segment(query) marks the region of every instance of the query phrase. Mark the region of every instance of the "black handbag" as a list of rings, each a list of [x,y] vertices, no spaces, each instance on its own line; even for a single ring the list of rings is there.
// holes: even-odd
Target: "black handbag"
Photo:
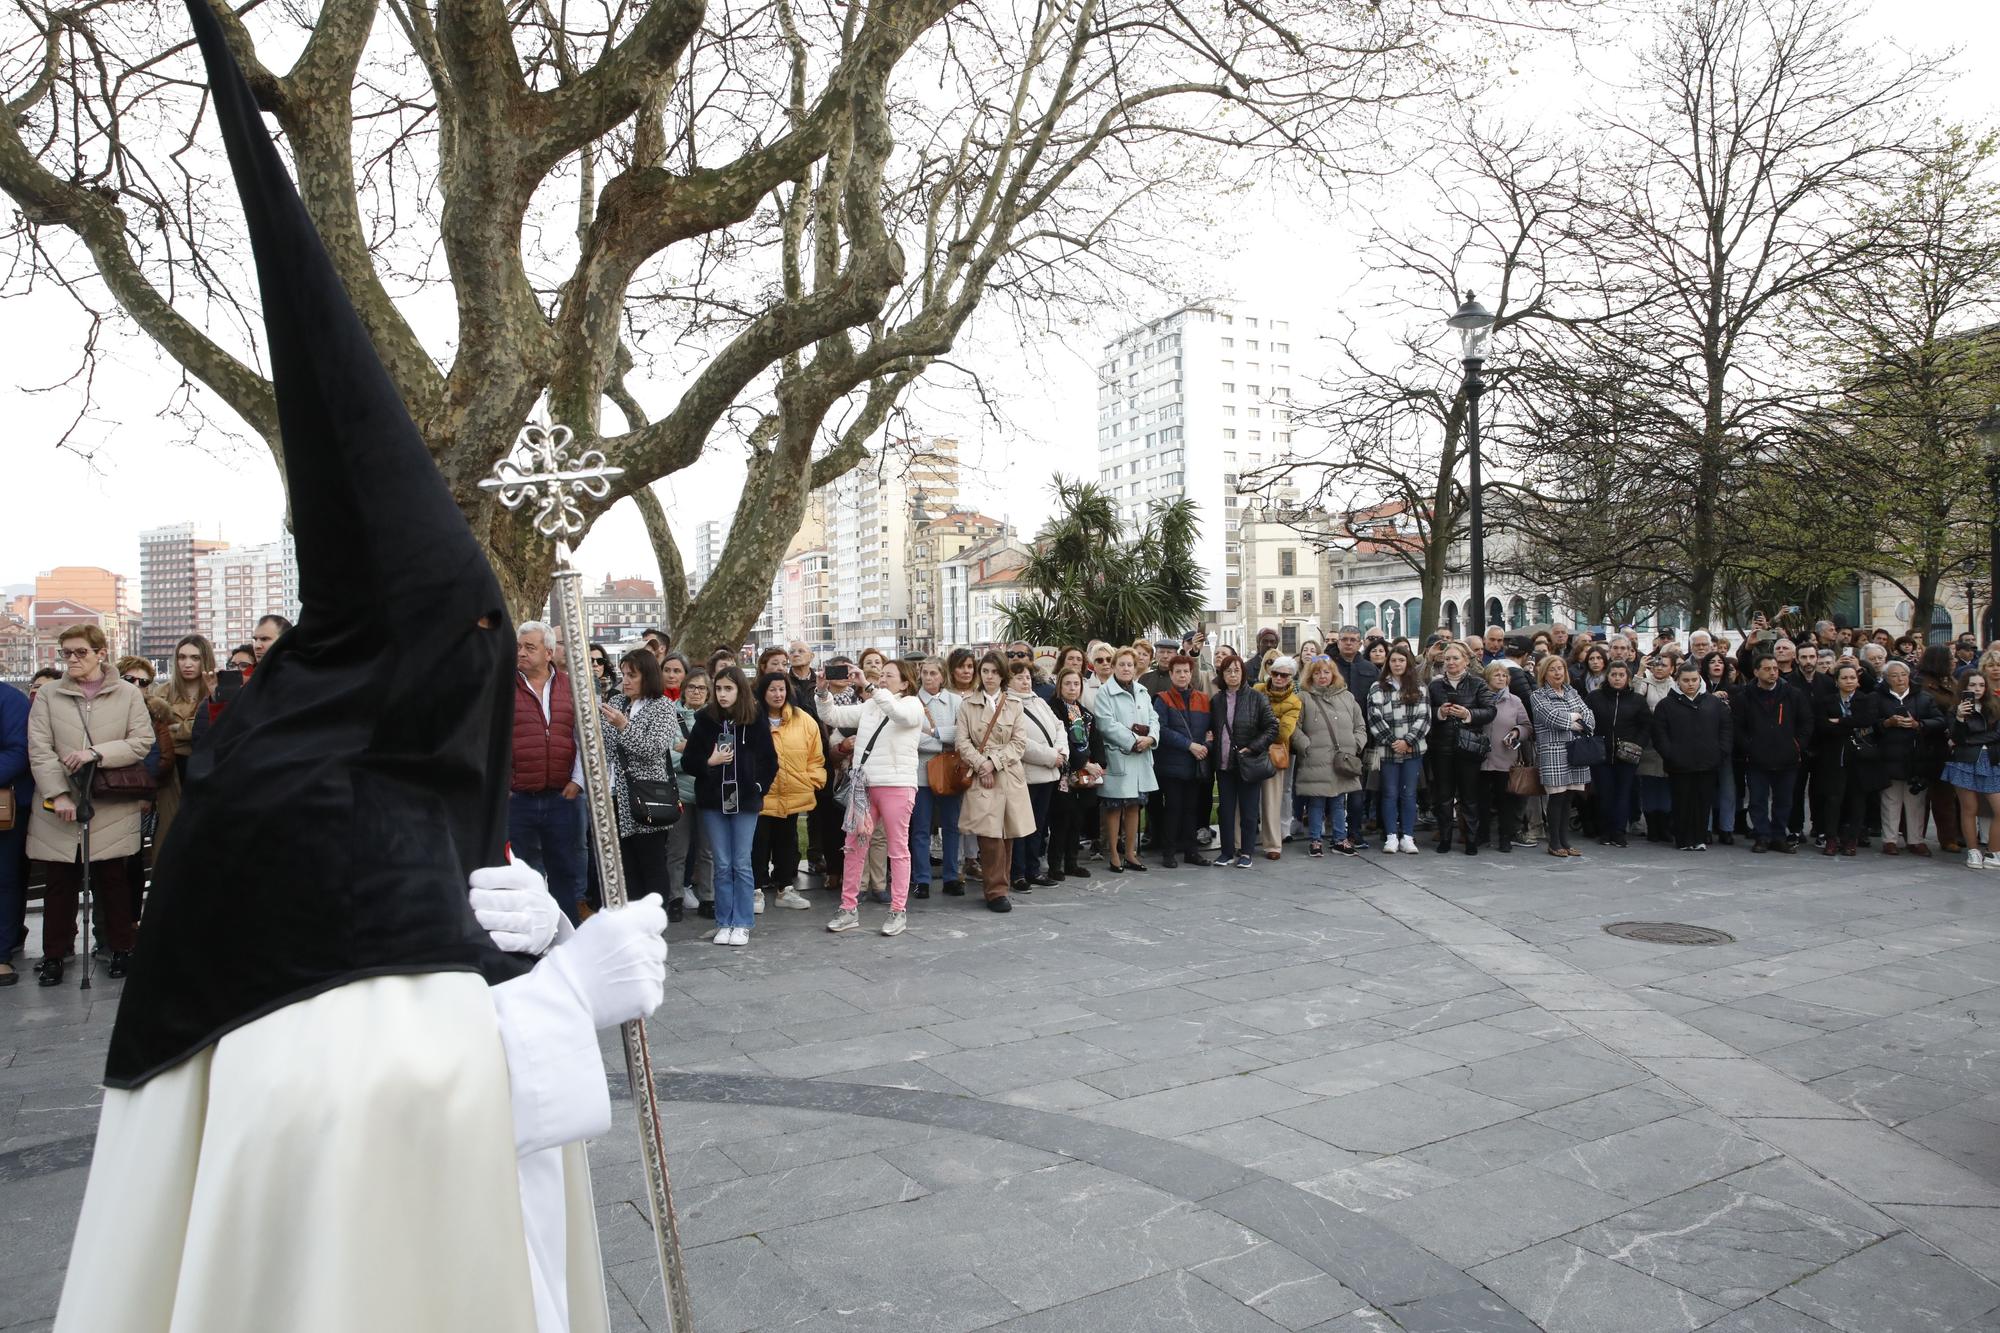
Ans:
[[[626,783],[632,818],[638,826],[651,829],[665,829],[676,823],[681,813],[677,782],[671,779],[662,781],[627,776]]]
[[[1604,764],[1606,760],[1606,748],[1601,738],[1593,735],[1572,737],[1566,743],[1566,757],[1568,767],[1573,770],[1588,768]]]
[[[1275,776],[1278,770],[1268,751],[1252,753],[1248,750],[1235,752],[1236,773],[1239,781],[1250,784],[1261,783]]]
[[[1491,748],[1491,738],[1484,730],[1461,724],[1455,735],[1455,746],[1458,751],[1483,757],[1489,753]]]

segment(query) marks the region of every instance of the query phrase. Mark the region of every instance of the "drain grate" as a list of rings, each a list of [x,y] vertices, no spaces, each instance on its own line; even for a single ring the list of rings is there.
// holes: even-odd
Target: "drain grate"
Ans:
[[[1606,932],[1617,937],[1639,941],[1685,946],[1718,945],[1736,942],[1734,936],[1711,928],[1675,923],[1651,922],[1618,922],[1602,927]]]

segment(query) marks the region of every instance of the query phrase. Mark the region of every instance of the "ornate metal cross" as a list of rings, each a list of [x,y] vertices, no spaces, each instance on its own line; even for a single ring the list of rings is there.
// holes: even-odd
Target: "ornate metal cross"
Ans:
[[[578,752],[582,763],[591,834],[606,908],[622,907],[627,899],[615,801],[598,701],[588,679],[587,636],[578,571],[570,563],[569,539],[579,536],[588,524],[578,499],[603,500],[622,468],[608,465],[601,450],[588,449],[573,461],[569,455],[573,432],[542,417],[521,429],[509,454],[496,464],[493,477],[478,483],[510,511],[535,503],[534,527],[556,545],[551,597],[555,619],[573,656],[568,670]],[[693,1333],[691,1303],[670,1189],[655,1079],[643,1020],[622,1024],[621,1035],[633,1103],[638,1118],[656,1246],[666,1300],[666,1333]]]
[[[479,483],[481,488],[495,493],[501,504],[511,510],[530,502],[538,503],[533,525],[544,536],[562,542],[581,534],[587,524],[578,497],[602,501],[608,494],[610,480],[624,474],[624,468],[607,464],[601,449],[586,449],[573,462],[569,455],[574,436],[567,426],[531,422],[518,433],[512,450],[494,468],[494,476]]]

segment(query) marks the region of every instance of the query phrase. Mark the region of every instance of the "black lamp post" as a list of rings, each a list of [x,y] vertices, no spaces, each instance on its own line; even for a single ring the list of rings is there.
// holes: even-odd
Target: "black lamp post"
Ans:
[[[1487,387],[1481,375],[1494,316],[1475,300],[1473,293],[1467,290],[1463,304],[1446,322],[1460,333],[1464,376],[1462,388],[1468,400],[1469,504],[1470,546],[1470,598],[1472,605],[1468,637],[1478,639],[1486,628],[1487,610],[1483,556],[1483,532],[1479,402]],[[2000,560],[2000,527],[1996,527],[1996,560]]]
[[[1975,429],[1986,459],[1990,503],[1989,524],[1989,557],[1988,610],[1982,636],[1982,646],[2000,639],[2000,406],[1989,411]]]

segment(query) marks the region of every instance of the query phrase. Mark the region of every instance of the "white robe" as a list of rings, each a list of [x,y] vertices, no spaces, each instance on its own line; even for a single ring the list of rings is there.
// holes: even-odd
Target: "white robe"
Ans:
[[[57,1319],[58,1333],[336,1333],[463,1329],[503,1333],[601,1333],[609,1321],[581,1138],[608,1127],[609,1103],[594,1031],[523,979],[493,989],[472,972],[366,978],[285,1007],[222,1037],[215,1045],[133,1090],[108,1090]]]

